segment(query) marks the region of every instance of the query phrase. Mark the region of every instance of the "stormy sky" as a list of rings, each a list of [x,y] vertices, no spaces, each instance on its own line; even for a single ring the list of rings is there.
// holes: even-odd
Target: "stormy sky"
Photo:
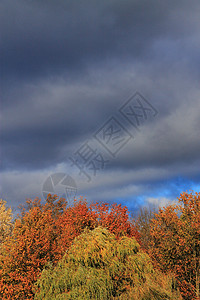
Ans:
[[[28,198],[38,197],[43,199],[48,191],[67,196],[69,203],[74,195],[86,197],[90,201],[101,201],[122,203],[134,212],[142,205],[161,205],[176,200],[181,191],[200,191],[200,116],[200,2],[196,0],[187,1],[119,0],[102,1],[34,0],[0,0],[0,35],[1,113],[1,197],[15,209]]]

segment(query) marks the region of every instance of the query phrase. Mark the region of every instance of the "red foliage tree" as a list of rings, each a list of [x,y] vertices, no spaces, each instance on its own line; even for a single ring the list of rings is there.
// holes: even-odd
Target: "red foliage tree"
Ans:
[[[98,226],[101,226],[106,228],[118,238],[123,235],[123,234],[129,236],[127,237],[132,237],[134,236],[139,243],[140,238],[139,234],[135,227],[134,222],[129,220],[129,214],[128,210],[126,206],[122,207],[121,204],[114,204],[110,205],[107,203],[96,203],[92,205],[91,204],[90,208],[96,212]]]

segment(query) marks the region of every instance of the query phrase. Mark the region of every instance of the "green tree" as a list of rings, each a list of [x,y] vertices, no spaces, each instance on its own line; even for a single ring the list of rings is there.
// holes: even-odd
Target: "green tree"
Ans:
[[[169,275],[164,275],[154,269],[149,256],[141,250],[139,245],[134,238],[123,236],[118,238],[103,227],[98,227],[93,230],[86,229],[81,235],[74,240],[72,245],[55,268],[51,263],[44,269],[41,276],[35,285],[35,300],[76,299],[76,300],[99,299],[99,300],[114,299],[124,300],[133,299],[133,300],[146,299],[173,299],[175,300],[182,299],[175,287],[175,281],[173,277]]]

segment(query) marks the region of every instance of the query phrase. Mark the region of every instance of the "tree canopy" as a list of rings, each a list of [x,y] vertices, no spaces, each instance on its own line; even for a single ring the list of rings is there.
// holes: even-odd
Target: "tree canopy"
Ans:
[[[151,225],[151,237],[152,235],[151,246],[149,249],[149,253],[160,269],[161,270],[166,272],[171,271],[175,273],[181,291],[185,298],[186,299],[200,299],[200,219],[200,193],[188,193],[184,192],[180,196],[178,205],[169,205],[163,209],[159,209],[159,211],[152,220]]]
[[[70,207],[64,199],[49,195],[43,204],[40,199],[28,200],[15,220],[12,217],[12,210],[8,208],[5,201],[0,200],[0,296],[1,300],[24,299],[28,300],[41,299],[124,299],[176,299],[195,300],[200,299],[200,193],[188,193],[184,192],[180,196],[177,204],[161,208],[156,212],[143,209],[139,215],[137,221],[131,218],[126,207],[119,204],[97,203],[88,204],[85,199],[76,200]]]
[[[36,294],[34,299],[39,300],[68,299],[81,300],[97,299],[101,300],[112,299],[152,299],[182,299],[179,293],[176,289],[175,280],[171,275],[164,275],[154,269],[149,256],[141,250],[139,245],[134,238],[123,236],[117,239],[116,236],[103,227],[98,227],[93,230],[86,229],[82,234],[73,241],[73,243],[55,268],[51,263],[44,269],[40,278],[35,285]]]
[[[100,204],[96,203],[89,205],[85,200],[75,201],[71,207],[67,207],[66,201],[57,197],[49,195],[47,199],[46,203],[42,204],[40,199],[30,200],[27,201],[27,207],[22,207],[21,215],[15,220],[12,235],[3,243],[0,255],[0,291],[1,299],[33,299],[34,293],[32,289],[34,283],[40,275],[45,265],[50,261],[54,266],[62,258],[66,250],[69,248],[75,237],[79,236],[85,228],[92,229],[101,225],[105,227],[118,238],[123,234],[130,236],[137,236],[137,232],[132,222],[129,221],[127,208],[115,204],[111,205],[104,203]]]

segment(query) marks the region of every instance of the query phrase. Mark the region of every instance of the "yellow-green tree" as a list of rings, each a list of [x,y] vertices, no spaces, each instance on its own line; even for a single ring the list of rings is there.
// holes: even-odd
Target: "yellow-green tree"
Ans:
[[[92,299],[106,300],[107,299],[131,299],[135,300],[144,299],[175,299],[182,299],[179,293],[176,289],[176,284],[174,278],[170,275],[164,275],[153,268],[151,261],[148,255],[141,250],[139,245],[134,238],[123,236],[117,239],[116,236],[103,227],[98,227],[93,230],[86,229],[80,236],[76,238],[71,246],[62,259],[61,259],[56,267],[50,264],[47,265],[35,285],[36,294],[34,299],[40,300],[69,299],[83,300]]]
[[[7,237],[11,234],[13,226],[12,219],[13,218],[12,209],[7,207],[6,204],[7,204],[5,200],[0,199],[0,245],[4,242]]]

